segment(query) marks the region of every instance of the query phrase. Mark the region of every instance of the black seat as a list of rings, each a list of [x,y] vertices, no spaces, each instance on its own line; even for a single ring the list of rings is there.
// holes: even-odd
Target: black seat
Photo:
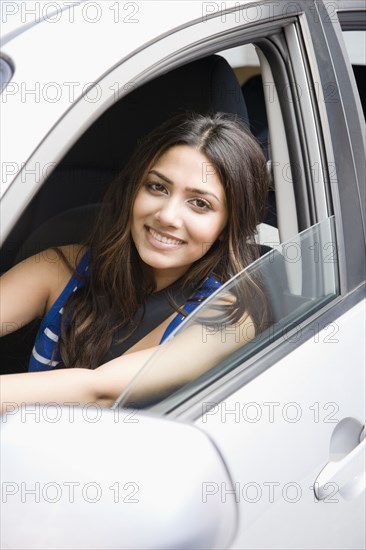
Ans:
[[[66,245],[84,242],[90,233],[92,229],[100,208],[100,203],[76,207],[61,213],[46,221],[42,224],[26,239],[18,252],[15,260],[15,264],[50,247]]]

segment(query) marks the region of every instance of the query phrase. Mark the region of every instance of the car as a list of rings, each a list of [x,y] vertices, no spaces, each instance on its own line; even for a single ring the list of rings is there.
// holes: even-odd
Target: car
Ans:
[[[356,549],[365,548],[365,272],[365,3],[358,0],[243,0],[219,2],[155,2],[141,1],[17,2],[4,0],[1,5],[2,34],[0,63],[1,115],[1,212],[2,272],[32,254],[41,254],[50,246],[77,242],[88,234],[106,188],[143,135],[179,110],[222,111],[236,114],[249,126],[263,148],[271,181],[266,220],[257,229],[262,256],[203,302],[160,347],[111,408],[73,403],[20,406],[8,402],[2,418],[2,546],[9,549],[107,548]],[[201,361],[194,346],[184,346],[184,335],[193,330],[196,338],[209,349],[213,334],[219,334],[227,350],[195,379],[166,393],[143,400],[136,397],[142,380],[160,366],[163,355],[173,349],[179,362]],[[227,325],[217,313],[228,293],[239,294],[243,283],[252,279],[261,281],[272,319],[246,346],[237,346],[239,325]],[[24,372],[37,327],[28,325],[2,338],[3,373]]]

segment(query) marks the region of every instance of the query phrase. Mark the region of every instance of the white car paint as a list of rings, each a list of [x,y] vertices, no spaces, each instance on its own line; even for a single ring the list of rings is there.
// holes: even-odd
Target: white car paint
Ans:
[[[330,460],[332,434],[342,420],[352,418],[361,435],[366,405],[364,393],[354,393],[354,386],[365,388],[365,350],[355,356],[354,349],[360,349],[359,343],[364,341],[366,332],[365,303],[361,302],[285,357],[220,403],[202,403],[202,416],[195,424],[209,434],[220,449],[231,473],[239,509],[239,527],[237,536],[230,548],[254,550],[271,549],[362,549],[366,541],[362,537],[365,514],[365,480],[362,474],[365,464],[364,450],[359,448],[363,469],[354,461],[355,470],[349,477],[356,486],[361,475],[361,490],[350,498],[344,498],[339,494],[340,484],[333,480],[329,485],[326,498],[322,501],[315,499],[313,487],[321,471]],[[216,484],[207,499],[223,501],[227,487]],[[341,441],[347,440],[348,430],[346,426],[339,436]],[[302,328],[300,323],[292,337],[295,343]],[[360,442],[355,438],[354,447]]]

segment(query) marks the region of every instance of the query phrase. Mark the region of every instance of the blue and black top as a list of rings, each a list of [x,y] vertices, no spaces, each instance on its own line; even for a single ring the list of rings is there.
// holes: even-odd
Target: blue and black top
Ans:
[[[145,306],[138,310],[136,317],[141,320],[138,327],[122,345],[119,341],[119,334],[115,335],[110,349],[101,362],[102,364],[124,353],[146,334],[146,324],[151,327],[149,331],[162,322],[161,319],[167,318],[174,310],[169,297],[169,291],[173,291],[175,302],[186,303],[182,309],[187,315],[195,310],[201,302],[221,286],[220,282],[213,277],[208,277],[203,283],[199,289],[194,292],[192,298],[185,297],[182,291],[174,284],[165,289],[150,295]],[[73,274],[66,286],[41,322],[29,362],[29,371],[47,371],[62,366],[59,350],[52,356],[60,335],[63,308],[71,294],[84,286],[85,282],[85,277],[80,278]],[[169,324],[161,339],[160,344],[164,342],[176,327],[180,325],[187,316],[179,312]],[[80,275],[87,276],[89,268],[90,256],[90,251],[86,251],[76,269]]]

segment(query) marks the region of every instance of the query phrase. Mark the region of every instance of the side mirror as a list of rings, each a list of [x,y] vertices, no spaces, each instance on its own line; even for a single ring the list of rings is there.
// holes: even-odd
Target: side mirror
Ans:
[[[68,407],[52,404],[28,406],[2,416],[1,462],[2,497],[1,548],[12,549],[150,549],[227,548],[235,533],[237,516],[232,484],[224,463],[209,437],[194,426],[122,409],[103,409],[92,404],[81,407]],[[220,498],[224,486],[226,498]]]

